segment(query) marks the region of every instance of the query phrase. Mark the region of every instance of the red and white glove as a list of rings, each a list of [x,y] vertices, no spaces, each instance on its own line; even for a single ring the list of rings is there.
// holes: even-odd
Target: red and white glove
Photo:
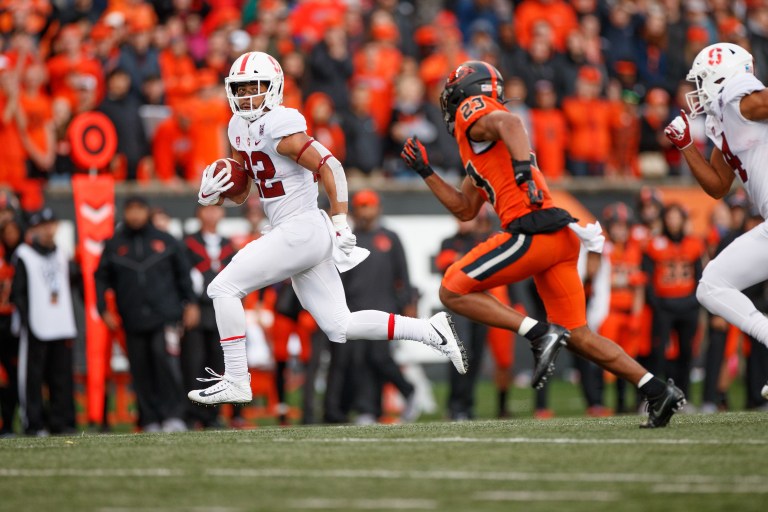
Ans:
[[[679,115],[665,128],[664,132],[667,138],[680,150],[686,149],[688,147],[693,143],[688,119],[684,110],[681,110]]]
[[[344,254],[349,255],[356,245],[356,238],[346,220],[346,214],[337,214],[332,217],[332,222],[336,232],[336,245]]]

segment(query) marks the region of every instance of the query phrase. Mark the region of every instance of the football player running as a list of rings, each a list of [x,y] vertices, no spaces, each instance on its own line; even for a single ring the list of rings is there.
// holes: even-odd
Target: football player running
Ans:
[[[485,62],[471,61],[460,65],[449,77],[441,96],[441,106],[448,131],[455,136],[467,175],[459,189],[447,183],[430,168],[424,146],[416,138],[408,139],[402,154],[407,164],[423,177],[430,189],[449,211],[462,221],[474,218],[486,200],[492,205],[501,220],[504,231],[491,236],[449,267],[442,281],[440,297],[444,305],[456,313],[487,325],[514,331],[530,340],[535,359],[534,386],[543,381],[551,370],[558,351],[566,344],[573,351],[634,384],[648,399],[648,419],[643,428],[665,427],[672,416],[685,402],[684,394],[672,382],[666,383],[655,377],[625,353],[619,345],[591,331],[586,324],[585,292],[576,267],[581,243],[590,251],[601,252],[604,239],[598,223],[580,228],[568,212],[555,206],[542,174],[531,161],[531,147],[521,119],[503,106],[503,78],[497,69]],[[489,289],[519,281],[532,276],[552,324],[525,316],[486,293]]]
[[[232,157],[243,165],[253,179],[244,194],[227,200],[221,194],[233,186],[226,172],[213,176],[213,164],[203,171],[198,202],[205,205],[214,204],[234,205],[244,202],[251,188],[255,187],[271,227],[263,236],[245,246],[207,288],[208,295],[212,298],[225,361],[225,370],[222,376],[207,368],[212,377],[200,381],[215,382],[209,388],[189,391],[189,399],[203,404],[248,403],[252,396],[245,349],[246,321],[241,299],[250,292],[289,278],[303,307],[309,312],[331,341],[339,343],[359,339],[379,340],[384,339],[417,340],[447,356],[462,375],[467,369],[466,355],[448,314],[441,312],[426,320],[369,310],[351,313],[348,308],[338,270],[349,270],[368,254],[356,247],[356,239],[347,222],[348,192],[343,166],[324,146],[307,135],[305,118],[297,110],[283,107],[283,73],[278,61],[264,52],[249,52],[239,57],[233,64],[224,85],[233,115],[228,128]],[[317,207],[318,179],[322,182],[330,201],[331,218]]]
[[[688,93],[687,98],[691,118],[706,114],[706,134],[715,146],[708,162],[693,143],[687,115],[683,110],[665,129],[665,134],[684,156],[694,176],[708,195],[718,199],[727,195],[736,175],[763,218],[768,217],[768,90],[754,75],[754,61],[752,55],[740,46],[729,43],[717,43],[703,49],[696,57],[686,79],[695,83],[696,90]],[[768,278],[768,225],[764,222],[736,239],[705,267],[696,291],[697,300],[710,312],[723,318],[763,344],[768,345],[768,320],[741,291]],[[762,395],[768,399],[768,383],[762,388]]]

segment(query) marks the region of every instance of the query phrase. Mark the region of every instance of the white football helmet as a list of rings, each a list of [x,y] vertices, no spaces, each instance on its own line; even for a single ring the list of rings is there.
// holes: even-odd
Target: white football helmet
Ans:
[[[283,100],[283,88],[284,76],[280,64],[271,56],[262,52],[249,52],[240,56],[231,66],[229,75],[225,80],[225,88],[232,112],[250,122],[259,118],[267,111],[279,106]],[[238,96],[237,91],[238,86],[247,83],[259,85],[259,94]],[[250,103],[250,108],[240,107],[243,99],[248,99]],[[264,97],[260,105],[254,106],[254,98]]]
[[[697,89],[686,94],[686,98],[690,111],[690,117],[694,118],[700,114],[712,112],[712,104],[717,98],[729,78],[744,73],[754,73],[754,65],[753,56],[743,48],[737,45],[729,43],[718,43],[705,47],[695,58],[691,69],[686,77],[687,80],[695,83]]]

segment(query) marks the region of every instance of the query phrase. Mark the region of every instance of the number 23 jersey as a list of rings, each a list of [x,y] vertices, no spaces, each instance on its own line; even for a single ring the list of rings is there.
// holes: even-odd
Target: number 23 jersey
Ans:
[[[317,209],[318,189],[314,174],[293,160],[278,153],[277,146],[283,137],[308,130],[306,121],[301,113],[294,109],[281,106],[269,111],[260,118],[250,123],[238,116],[233,116],[229,122],[228,131],[229,142],[244,160],[244,168],[252,175],[253,181],[252,193],[258,193],[263,210],[272,225],[276,225],[297,214],[310,210]]]
[[[766,87],[752,74],[742,74],[729,79],[713,106],[713,114],[707,115],[706,122],[706,134],[710,139],[722,152],[725,160],[742,182],[752,202],[757,206],[762,217],[768,219],[768,123],[750,121],[743,117],[740,110],[740,102],[743,97],[753,92],[762,90]]]

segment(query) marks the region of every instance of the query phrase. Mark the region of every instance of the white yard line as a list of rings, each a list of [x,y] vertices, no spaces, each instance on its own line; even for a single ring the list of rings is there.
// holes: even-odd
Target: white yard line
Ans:
[[[274,442],[297,443],[378,443],[435,444],[450,443],[505,444],[516,444],[597,445],[613,444],[618,445],[723,445],[731,446],[736,445],[753,445],[764,446],[768,445],[768,440],[758,439],[737,439],[733,440],[703,439],[654,439],[650,438],[642,439],[600,438],[548,438],[526,437],[494,438],[462,437],[416,438],[396,438],[382,437],[370,438],[366,437],[316,438],[301,438],[297,439],[277,437],[270,440]],[[249,439],[245,438],[236,440],[242,443],[262,443],[264,439]]]
[[[524,482],[536,481],[594,483],[631,483],[661,484],[670,483],[707,485],[712,484],[736,483],[747,484],[763,484],[764,478],[755,475],[735,476],[681,474],[675,475],[631,473],[541,473],[507,472],[407,470],[367,469],[340,469],[316,470],[292,468],[286,469],[230,469],[221,468],[206,470],[208,476],[254,478],[288,478],[375,479],[395,480],[399,479],[414,480],[458,480],[481,481]]]
[[[174,477],[185,476],[188,472],[181,470],[162,468],[130,469],[95,469],[67,468],[25,469],[0,468],[0,477],[31,477],[35,478],[42,477],[85,477],[96,478],[100,477],[109,478],[136,477]]]
[[[621,493],[609,491],[503,491],[488,491],[475,493],[473,497],[475,500],[486,501],[518,501],[525,502],[540,501],[549,502],[556,501],[571,502],[575,501],[594,502],[609,502],[621,500],[622,496]]]
[[[737,483],[733,485],[728,485],[720,481],[719,484],[697,484],[693,483],[665,484],[654,485],[651,489],[651,493],[664,494],[768,494],[768,488],[761,485],[756,482],[751,485],[745,485],[745,483]]]
[[[306,498],[308,499],[291,500],[286,503],[285,507],[291,509],[342,510],[436,510],[438,506],[437,500],[421,499],[336,499],[314,498]]]

